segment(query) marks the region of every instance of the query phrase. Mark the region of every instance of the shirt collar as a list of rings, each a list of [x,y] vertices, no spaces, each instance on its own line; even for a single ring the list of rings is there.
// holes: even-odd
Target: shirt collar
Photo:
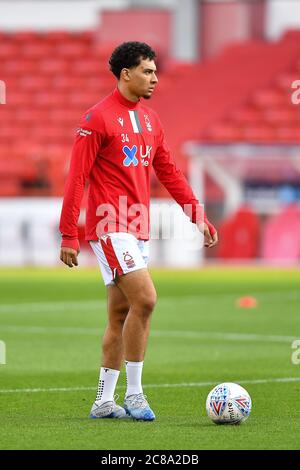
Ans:
[[[124,97],[119,90],[117,86],[113,92],[113,97],[121,104],[126,107],[130,109],[135,109],[139,106],[140,100],[136,102],[131,101]]]

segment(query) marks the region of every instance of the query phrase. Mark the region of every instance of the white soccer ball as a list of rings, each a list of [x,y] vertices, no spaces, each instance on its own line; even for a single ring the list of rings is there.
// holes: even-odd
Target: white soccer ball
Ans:
[[[214,423],[219,424],[238,424],[244,421],[249,417],[252,407],[252,403],[250,395],[244,388],[237,384],[228,382],[229,383],[222,383],[214,387],[208,394],[206,402],[206,411],[209,418],[211,418]]]

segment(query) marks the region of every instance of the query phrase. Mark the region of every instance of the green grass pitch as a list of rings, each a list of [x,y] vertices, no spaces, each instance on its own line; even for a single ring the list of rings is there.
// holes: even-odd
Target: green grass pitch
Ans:
[[[300,339],[300,270],[291,270],[209,268],[197,271],[152,271],[159,298],[154,315],[144,369],[144,390],[157,416],[157,420],[151,423],[109,420],[92,420],[87,417],[95,397],[98,379],[101,337],[106,320],[105,305],[105,291],[98,271],[79,268],[71,270],[61,268],[56,270],[30,269],[0,269],[1,300],[0,311],[0,340],[5,341],[7,364],[0,367],[0,449],[121,449],[142,450],[261,449],[298,449],[300,440],[300,365],[291,363],[293,339]],[[224,381],[238,382],[248,390],[253,400],[253,408],[249,419],[241,426],[216,426],[206,417],[205,406],[206,396],[213,386]],[[240,309],[235,306],[236,299],[245,295],[254,295],[259,305],[253,309]],[[122,404],[125,388],[125,374],[122,369],[117,390]]]

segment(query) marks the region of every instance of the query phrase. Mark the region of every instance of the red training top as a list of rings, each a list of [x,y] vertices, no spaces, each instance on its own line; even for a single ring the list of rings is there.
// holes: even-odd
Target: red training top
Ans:
[[[175,200],[191,218],[192,222],[203,219],[208,224],[211,234],[215,234],[215,229],[208,221],[200,205],[183,174],[176,166],[172,159],[164,137],[162,126],[156,113],[139,101],[135,103],[126,99],[117,88],[112,93],[87,111],[81,119],[73,148],[69,173],[66,184],[60,223],[60,230],[62,234],[62,246],[79,249],[77,224],[86,180],[89,180],[87,213],[86,218],[86,240],[98,240],[105,232],[131,232],[139,239],[145,240],[149,238],[150,172],[153,167],[159,179]]]

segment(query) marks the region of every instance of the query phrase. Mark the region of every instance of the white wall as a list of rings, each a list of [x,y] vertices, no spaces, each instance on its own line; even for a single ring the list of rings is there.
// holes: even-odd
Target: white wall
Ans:
[[[198,22],[199,16],[197,0],[176,0],[174,3],[172,40],[173,47],[172,56],[179,60],[183,60],[192,62],[196,60],[198,55]]]
[[[106,8],[110,9],[128,7],[129,0],[0,0],[0,29],[5,30],[30,29],[40,30],[55,29],[68,29],[77,30],[93,28],[99,23],[99,9]]]
[[[267,22],[266,26],[267,38],[274,41],[279,39],[286,29],[300,29],[300,0],[269,0],[267,4]]]

